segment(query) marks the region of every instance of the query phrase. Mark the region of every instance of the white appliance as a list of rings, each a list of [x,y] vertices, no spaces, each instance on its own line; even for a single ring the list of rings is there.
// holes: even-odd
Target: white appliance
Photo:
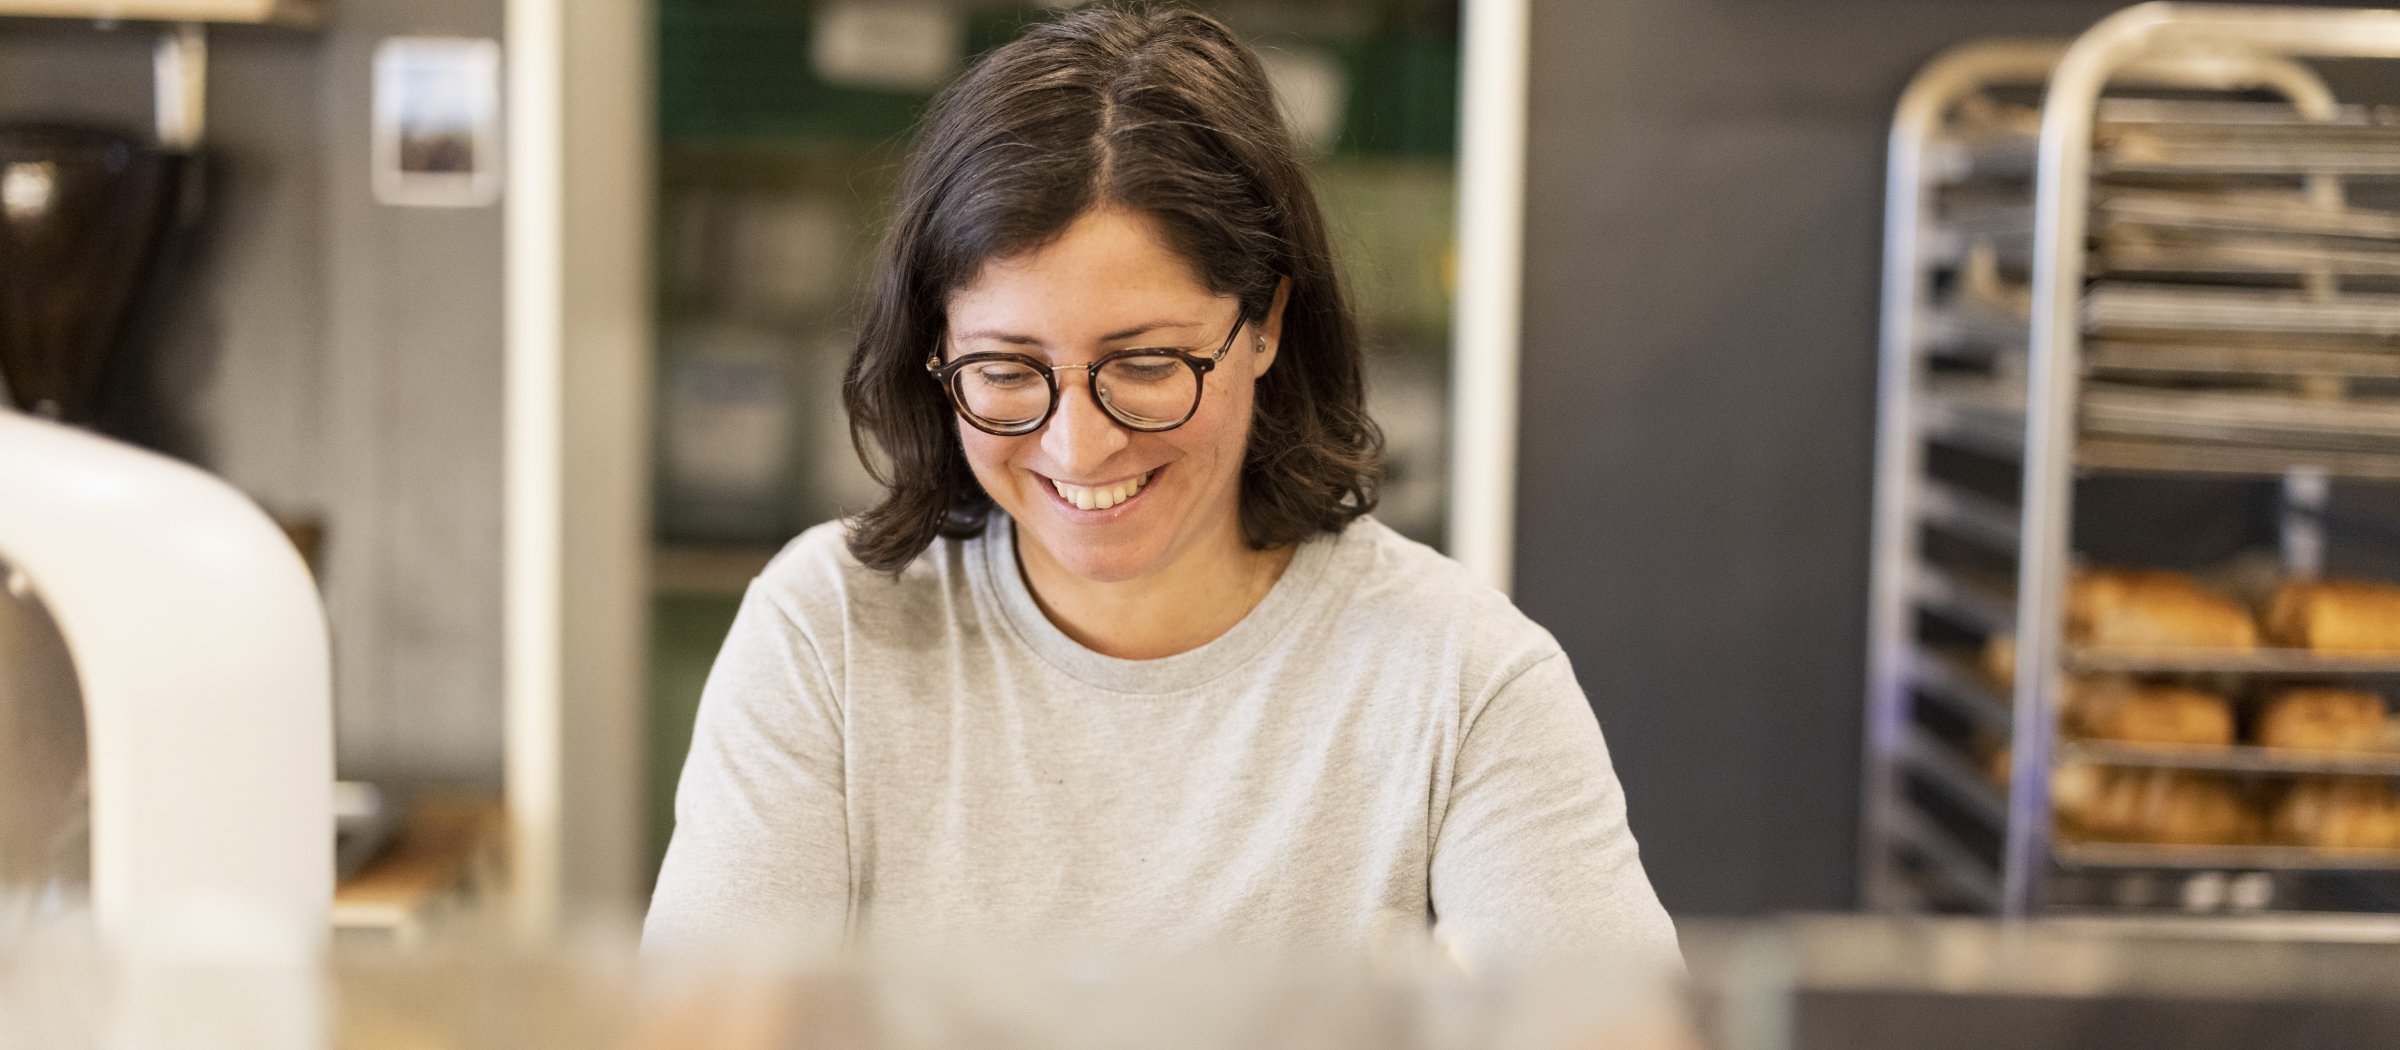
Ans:
[[[46,610],[64,647],[81,702],[90,791],[89,903],[100,943],[120,967],[121,996],[112,1007],[125,1045],[179,1028],[184,1046],[201,1017],[265,1019],[292,1039],[314,1029],[307,983],[324,950],[334,878],[329,658],[326,627],[317,591],[298,553],[268,517],[237,490],[196,468],[86,432],[0,407],[0,561]],[[289,977],[208,985],[239,1000],[179,1001],[198,984],[146,977],[196,969]],[[256,1045],[288,1045],[286,1037],[255,1030]]]

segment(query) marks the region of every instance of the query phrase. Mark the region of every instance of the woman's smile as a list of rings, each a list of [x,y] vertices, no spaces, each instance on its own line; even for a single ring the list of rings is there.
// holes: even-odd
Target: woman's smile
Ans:
[[[1115,521],[1130,513],[1132,506],[1166,468],[1161,467],[1105,482],[1089,484],[1077,484],[1036,472],[1030,472],[1050,495],[1053,506],[1074,521],[1093,523]]]

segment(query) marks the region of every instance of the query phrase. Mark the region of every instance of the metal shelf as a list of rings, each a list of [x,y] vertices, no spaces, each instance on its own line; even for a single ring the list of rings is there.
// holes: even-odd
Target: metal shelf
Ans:
[[[1946,182],[2023,180],[2032,176],[2038,139],[2032,134],[2001,131],[1983,131],[1944,136],[1929,145],[1930,167]]]
[[[2106,436],[2083,436],[2075,445],[2074,465],[2079,471],[2108,473],[2279,477],[2299,469],[2345,478],[2400,480],[2400,452],[2383,452],[2233,445]],[[1929,385],[1916,408],[1917,426],[1925,437],[2002,459],[2015,460],[2023,455],[2025,426],[2021,385],[1986,379],[1952,379]]]
[[[2093,335],[2142,334],[2190,335],[2195,333],[2330,337],[2372,342],[2400,340],[2400,295],[2345,295],[2331,300],[2312,298],[2300,292],[2244,290],[2174,285],[2158,286],[2127,282],[2113,282],[2093,288],[2083,301],[2083,327]]]
[[[2350,243],[2363,239],[2400,239],[2400,212],[2341,206],[2290,192],[2263,192],[2239,195],[2143,188],[2102,191],[2095,198],[2095,216],[2105,223],[2214,232],[2269,233],[2285,236],[2312,236]]]
[[[1954,308],[1929,313],[1922,323],[1921,339],[1928,346],[1937,348],[2008,347],[2023,348],[2029,338],[2025,321],[1974,309]]]
[[[2112,672],[2154,674],[2228,674],[2293,676],[2377,676],[2400,675],[2400,654],[2353,656],[2284,649],[2238,650],[2102,650],[2078,649],[2067,652],[2065,666],[2075,672]]]
[[[2012,409],[1980,399],[1950,398],[1941,393],[1930,393],[1918,407],[1918,426],[1927,438],[2004,460],[2017,460],[2023,453],[2023,421],[2021,409]]]
[[[1916,855],[1947,883],[1988,910],[1997,910],[2001,899],[2000,886],[1989,865],[1910,807],[1903,805],[1894,809],[1893,820],[1895,845]]]
[[[2019,543],[2020,533],[2015,509],[2002,503],[1944,483],[1927,480],[1917,492],[1918,515],[1926,523],[2012,557]]]
[[[2400,480],[2400,454],[2201,445],[2187,442],[2170,442],[2086,437],[2077,444],[2073,463],[2078,470],[2138,474],[2209,475],[2248,477],[2281,477],[2296,471],[2310,471],[2341,478]]]
[[[1944,743],[1918,727],[1911,727],[1902,754],[1905,763],[1973,815],[1995,830],[2003,828],[2008,816],[2007,802],[1985,777]]]
[[[2273,345],[2248,345],[2239,343],[2173,342],[2095,340],[2086,345],[2085,363],[2095,374],[2155,377],[2242,377],[2315,376],[2382,379],[2400,378],[2400,353],[2369,349],[2317,347],[2280,341]]]
[[[2060,842],[2053,851],[2053,857],[2064,866],[2084,868],[2120,868],[2206,870],[2391,871],[2400,871],[2400,850],[2340,852],[2293,846],[2191,846],[2077,842]]]
[[[2265,748],[2252,746],[2196,747],[2132,744],[2098,741],[2061,742],[2056,751],[2056,760],[2110,766],[2185,769],[2254,774],[2326,774],[2389,777],[2400,777],[2400,755],[2374,752],[2336,752]]]
[[[1930,730],[1952,721],[2011,743],[2028,769],[2060,761],[2202,769],[2225,775],[2400,775],[2400,755],[2342,755],[2241,748],[2176,750],[2057,739],[2047,710],[2072,671],[2353,678],[2400,675],[2400,654],[2352,657],[2288,652],[2060,652],[2081,477],[2107,474],[2266,478],[2282,481],[2283,562],[2304,573],[2322,571],[2327,546],[2352,541],[2321,524],[2329,478],[2400,480],[2400,399],[2376,401],[2400,373],[2400,296],[2378,291],[2400,272],[2400,212],[2349,204],[2333,171],[2400,165],[2400,123],[2390,112],[2339,106],[2309,61],[2334,58],[2400,60],[2400,19],[2387,12],[2145,3],[2114,15],[2074,42],[1986,41],[1944,53],[1912,80],[1894,117],[1888,168],[1868,663],[1863,898],[1906,902],[1905,880],[1938,878],[2007,916],[2034,916],[2058,900],[2045,891],[2061,864],[2128,869],[2400,870],[2400,852],[2341,854],[2296,847],[2186,848],[2054,841],[2047,777],[2024,777],[2004,792]],[[2019,468],[2019,501],[1985,499],[1931,475],[1929,445],[1976,453]],[[2012,634],[2035,675],[2019,698],[2001,695],[1957,636]],[[2110,165],[2230,177],[2110,183]],[[1998,855],[1960,845],[1980,824],[1999,830]],[[2035,122],[2010,106],[2035,93],[2046,101]],[[2270,169],[2297,177],[2272,183],[2237,173]]]
[[[1965,655],[1920,645],[1915,651],[1912,664],[1913,684],[1919,693],[1990,733],[2006,738],[2013,730],[2010,704],[2004,693],[1986,678]]]
[[[2124,383],[2087,383],[2081,405],[2081,424],[2088,437],[2106,434],[2113,437],[2225,445],[2238,448],[2264,447],[2372,453],[2400,457],[2400,403],[2388,398],[2348,399],[2315,399],[2287,393],[2225,393],[2189,391]]]
[[[2013,599],[2006,590],[1992,582],[1980,580],[1928,562],[1920,563],[1912,581],[1914,594],[1920,607],[1989,635],[2011,631],[2015,625],[2016,613]]]

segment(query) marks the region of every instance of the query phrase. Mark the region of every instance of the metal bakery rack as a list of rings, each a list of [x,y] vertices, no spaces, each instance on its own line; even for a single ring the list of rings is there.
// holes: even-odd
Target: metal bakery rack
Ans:
[[[2238,778],[2333,773],[2400,779],[2400,755],[2295,753],[2252,747],[2174,749],[2058,739],[2056,714],[2066,677],[2081,670],[2204,676],[2227,682],[2296,678],[2400,683],[2400,658],[2332,657],[2292,650],[2152,654],[2069,650],[2064,629],[2077,479],[2132,475],[2280,479],[2282,567],[2304,575],[2321,569],[2328,535],[2320,515],[2333,480],[2400,481],[2400,211],[2352,204],[2360,187],[2400,187],[2400,110],[2338,103],[2312,61],[2400,59],[2400,11],[2148,3],[2117,13],[2072,42],[2000,41],[1969,44],[1937,58],[1906,89],[1890,136],[1868,683],[1861,882],[1868,908],[2034,914],[2137,908],[2226,911],[2400,910],[2400,851],[2336,853],[2291,846],[2166,846],[2055,840],[2050,793],[2054,763],[2205,770]],[[1986,671],[1977,648],[1996,636],[2014,636],[2013,684]]]

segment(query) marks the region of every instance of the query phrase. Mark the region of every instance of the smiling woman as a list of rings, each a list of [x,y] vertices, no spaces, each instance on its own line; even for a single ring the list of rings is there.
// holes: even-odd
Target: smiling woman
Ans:
[[[1421,943],[1429,925],[1470,964],[1574,956],[1629,956],[1644,968],[1676,967],[1674,934],[1643,873],[1599,727],[1554,639],[1453,563],[1371,519],[1381,437],[1362,409],[1362,356],[1313,198],[1255,56],[1215,21],[1189,12],[1097,10],[1068,15],[987,56],[937,101],[907,171],[844,390],[862,455],[878,453],[887,498],[864,516],[804,533],[754,583],[705,693],[646,937],[659,950],[737,940],[802,952],[871,940],[956,947],[962,941],[1156,951],[1222,946],[1357,952]]]
[[[1038,426],[1011,434],[973,425],[958,431],[960,446],[981,492],[1017,525],[1022,569],[1050,617],[1079,642],[1112,656],[1170,656],[1221,635],[1252,608],[1291,557],[1290,544],[1255,548],[1244,536],[1239,515],[1255,388],[1276,360],[1287,294],[1278,291],[1263,318],[1251,324],[1233,297],[1212,294],[1146,215],[1116,204],[1090,210],[1040,248],[994,260],[948,300],[953,376],[953,402],[970,425],[990,417],[976,407],[1015,400],[1041,409],[1017,414]],[[1241,353],[1227,357],[1245,329],[1254,333]],[[1062,383],[1054,377],[1072,367],[1087,378]],[[1030,354],[995,355],[999,347],[1024,347]]]

